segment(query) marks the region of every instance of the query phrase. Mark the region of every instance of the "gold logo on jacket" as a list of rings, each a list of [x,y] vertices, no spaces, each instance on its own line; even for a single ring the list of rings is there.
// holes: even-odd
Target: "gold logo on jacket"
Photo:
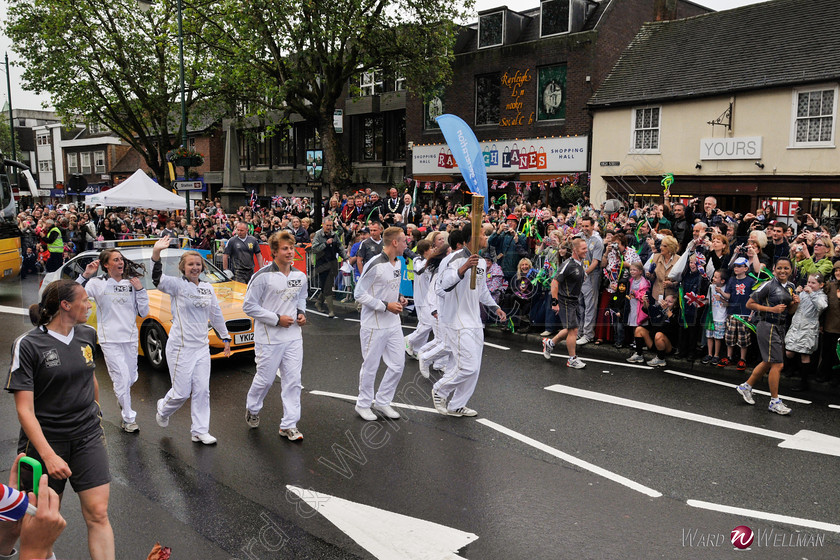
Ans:
[[[81,350],[84,358],[88,366],[94,365],[93,353],[92,349],[90,345],[86,345],[81,348]]]

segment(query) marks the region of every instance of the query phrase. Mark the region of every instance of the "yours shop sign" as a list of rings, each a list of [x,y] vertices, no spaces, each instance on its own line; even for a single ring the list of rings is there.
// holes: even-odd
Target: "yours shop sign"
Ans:
[[[586,170],[587,154],[587,136],[563,138],[538,138],[481,142],[485,167],[488,173],[506,173],[523,171],[552,173],[559,172],[580,172]],[[415,145],[412,150],[412,173],[417,174],[443,174],[460,173],[446,143],[421,146]]]

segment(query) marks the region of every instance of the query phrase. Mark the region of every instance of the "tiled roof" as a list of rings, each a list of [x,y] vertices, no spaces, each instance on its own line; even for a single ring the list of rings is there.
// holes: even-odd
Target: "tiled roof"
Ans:
[[[589,103],[594,107],[670,100],[789,85],[812,83],[840,78],[840,4],[835,0],[774,0],[762,3],[674,21],[650,23],[644,25]]]

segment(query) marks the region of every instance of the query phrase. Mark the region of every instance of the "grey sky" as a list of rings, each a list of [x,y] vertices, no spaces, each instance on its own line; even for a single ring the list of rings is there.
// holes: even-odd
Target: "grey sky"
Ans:
[[[14,108],[29,109],[42,109],[42,102],[49,103],[49,99],[47,95],[38,96],[31,92],[22,90],[20,85],[21,68],[12,65],[11,70],[12,103]],[[539,6],[539,0],[476,0],[475,12],[504,5],[511,9],[519,11]],[[693,0],[698,4],[717,10],[722,10],[757,3],[764,0]],[[10,43],[7,37],[0,32],[0,56],[4,53],[9,53],[10,63],[14,63],[17,59],[17,55],[11,51]],[[0,19],[5,23],[7,5],[5,0],[0,0]],[[3,82],[0,97],[0,105],[7,100],[6,86]],[[1,77],[5,78],[5,71],[2,67],[2,60],[0,60],[0,70],[4,70]]]

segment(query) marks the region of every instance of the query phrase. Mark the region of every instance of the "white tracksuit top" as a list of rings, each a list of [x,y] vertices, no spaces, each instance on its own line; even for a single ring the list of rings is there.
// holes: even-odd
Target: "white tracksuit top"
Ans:
[[[293,267],[287,277],[273,261],[254,274],[249,282],[243,304],[243,311],[254,319],[255,342],[259,344],[276,344],[302,338],[301,327],[296,323],[298,314],[305,314],[308,289],[307,279],[304,273]],[[295,319],[291,326],[285,328],[276,325],[281,315],[290,316]]]
[[[439,271],[440,278],[436,284],[436,291],[438,298],[438,315],[441,323],[452,329],[484,329],[481,321],[479,303],[483,304],[494,313],[499,308],[489,292],[486,282],[486,263],[485,259],[479,259],[476,269],[476,286],[474,290],[470,289],[470,278],[472,274],[472,269],[468,269],[462,278],[458,275],[458,270],[470,256],[469,248],[463,248],[449,256],[453,257],[445,262],[446,266]]]
[[[392,266],[385,253],[381,253],[366,263],[354,291],[354,297],[362,305],[360,319],[362,328],[375,329],[385,329],[401,326],[400,315],[388,312],[384,302],[398,302],[401,277],[401,262],[397,259]]]
[[[173,321],[167,344],[172,344],[182,347],[209,347],[208,328],[208,321],[222,339],[230,339],[215,291],[209,283],[201,281],[197,285],[183,277],[178,278],[162,274],[157,288],[171,296],[171,310]]]
[[[421,257],[418,257],[413,260],[414,274],[413,296],[415,307],[420,308],[429,306],[428,292],[430,291],[430,283],[432,276],[431,271],[426,271],[422,274],[417,274],[417,271],[423,268],[427,261]]]
[[[76,281],[84,287],[88,296],[96,302],[97,334],[99,343],[138,343],[138,331],[135,317],[144,317],[149,314],[149,298],[146,290],[135,290],[128,279],[124,279],[118,282],[107,276],[103,276],[86,279],[81,274]]]

